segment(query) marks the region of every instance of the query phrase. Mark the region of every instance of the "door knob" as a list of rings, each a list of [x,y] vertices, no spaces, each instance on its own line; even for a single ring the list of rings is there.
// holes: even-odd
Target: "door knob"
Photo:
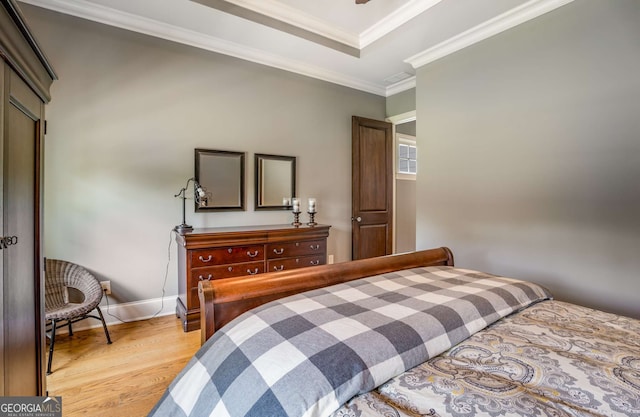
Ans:
[[[362,220],[363,219],[359,216],[354,218],[353,216],[351,219],[353,221],[361,222]]]

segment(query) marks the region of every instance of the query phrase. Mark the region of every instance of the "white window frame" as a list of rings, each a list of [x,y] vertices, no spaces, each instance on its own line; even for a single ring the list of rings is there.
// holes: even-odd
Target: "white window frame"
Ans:
[[[416,159],[417,157],[417,152],[416,137],[414,136],[398,133],[396,133],[396,161],[395,165],[396,165],[395,173],[396,179],[411,180],[416,180],[416,173],[407,173],[399,172],[398,160],[399,158],[399,148],[400,144],[403,144],[415,147],[416,149]],[[417,164],[417,158],[416,161]]]

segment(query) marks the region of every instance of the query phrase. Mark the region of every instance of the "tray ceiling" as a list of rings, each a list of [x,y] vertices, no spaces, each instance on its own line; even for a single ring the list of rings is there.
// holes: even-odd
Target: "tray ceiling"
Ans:
[[[388,96],[415,86],[414,69],[569,3],[574,0],[372,0],[364,4],[357,4],[353,0],[51,0],[21,0],[22,2],[90,20],[178,42],[316,78],[380,95]]]

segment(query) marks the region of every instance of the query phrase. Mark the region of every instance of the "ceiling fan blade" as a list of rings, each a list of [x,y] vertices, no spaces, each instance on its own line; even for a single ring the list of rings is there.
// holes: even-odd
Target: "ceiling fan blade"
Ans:
[[[355,0],[355,3],[358,4],[364,4],[368,2],[370,0]]]

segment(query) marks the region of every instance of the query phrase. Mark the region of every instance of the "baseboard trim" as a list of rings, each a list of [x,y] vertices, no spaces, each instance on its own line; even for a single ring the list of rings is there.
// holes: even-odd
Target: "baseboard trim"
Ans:
[[[144,320],[154,317],[171,315],[176,313],[176,296],[163,297],[132,302],[113,304],[110,298],[108,306],[103,297],[100,307],[102,312],[107,326],[129,322]],[[74,324],[73,327],[74,332],[103,326],[99,320],[91,319],[86,319]],[[68,327],[62,327],[55,333],[63,334],[68,332]],[[91,313],[97,316],[97,311]]]

